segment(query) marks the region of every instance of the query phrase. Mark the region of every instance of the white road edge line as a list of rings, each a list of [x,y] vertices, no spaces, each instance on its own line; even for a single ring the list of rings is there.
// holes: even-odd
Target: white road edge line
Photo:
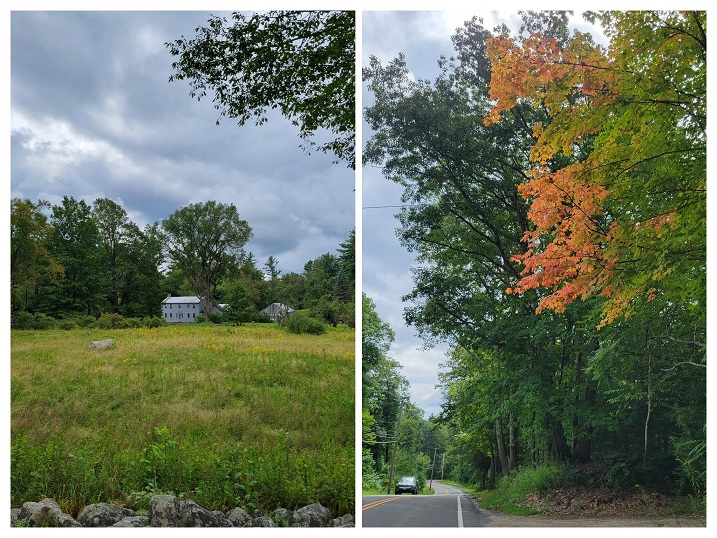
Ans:
[[[463,528],[463,521],[461,505],[461,495],[457,495],[458,509],[458,526],[459,528]]]

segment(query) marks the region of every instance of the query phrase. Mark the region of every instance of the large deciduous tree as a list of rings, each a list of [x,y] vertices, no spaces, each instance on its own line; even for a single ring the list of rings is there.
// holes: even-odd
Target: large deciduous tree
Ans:
[[[526,105],[517,107],[497,125],[485,126],[482,121],[491,107],[487,93],[490,71],[485,45],[490,33],[473,19],[454,38],[460,62],[457,66],[442,59],[442,71],[435,81],[412,81],[403,55],[383,66],[373,57],[363,74],[376,101],[366,109],[366,118],[374,132],[364,152],[367,162],[382,166],[385,177],[404,186],[398,234],[403,246],[419,255],[413,271],[414,288],[403,300],[413,304],[405,309],[405,320],[416,327],[426,343],[446,342],[470,357],[504,365],[492,376],[483,376],[482,383],[494,383],[493,405],[472,414],[473,420],[492,423],[492,442],[513,455],[502,460],[504,474],[516,466],[518,423],[540,432],[539,443],[557,446],[556,458],[581,457],[577,448],[585,445],[586,428],[573,427],[573,418],[592,401],[581,396],[586,380],[578,376],[549,375],[579,366],[592,342],[579,339],[567,317],[547,323],[533,315],[538,295],[509,296],[503,292],[520,274],[519,265],[512,259],[526,250],[521,238],[529,228],[528,205],[521,197],[517,187],[525,181],[532,141],[531,122],[545,119],[545,114]],[[551,394],[555,405],[543,406],[536,414],[524,403],[537,386]]]
[[[48,243],[48,252],[64,269],[63,278],[55,285],[48,285],[43,297],[44,311],[54,314],[100,314],[104,309],[105,303],[104,292],[107,281],[102,262],[103,254],[100,235],[97,228],[96,221],[92,218],[90,206],[85,202],[72,197],[64,196],[61,204],[52,207],[51,225],[54,229]]]
[[[266,110],[277,108],[300,129],[300,136],[309,146],[334,155],[354,168],[355,108],[355,15],[353,11],[269,11],[250,14],[239,12],[232,13],[231,22],[216,16],[209,19],[208,26],[196,28],[197,35],[191,39],[182,38],[166,44],[176,58],[170,80],[190,80],[191,96],[201,100],[209,90],[214,92],[213,104],[221,115],[235,119],[242,125],[253,117],[258,125],[267,121]],[[321,131],[331,132],[335,139],[317,143],[314,137]]]
[[[123,279],[119,291],[120,312],[125,316],[152,316],[159,315],[162,300],[165,295],[163,288],[163,276],[160,269],[164,262],[162,233],[157,223],[146,226],[142,231],[134,223],[129,222],[126,227],[123,248],[124,257],[122,261],[123,271]]]
[[[125,255],[125,249],[130,223],[125,210],[118,203],[106,198],[101,198],[94,201],[91,213],[97,227],[106,256],[108,285],[107,293],[108,301],[112,310],[118,312],[119,299],[125,271],[124,262],[128,261]]]
[[[41,279],[52,282],[61,277],[64,269],[48,255],[47,243],[53,231],[43,210],[51,205],[47,202],[41,200],[35,203],[28,199],[13,198],[11,202],[10,227],[11,234],[10,241],[10,256],[11,278],[10,285],[11,307],[13,312],[20,310],[34,310],[36,301],[37,285]]]
[[[161,223],[165,236],[165,249],[171,264],[182,272],[189,281],[194,293],[199,297],[205,299],[204,313],[207,320],[211,310],[217,285],[226,276],[229,269],[238,267],[243,247],[251,237],[252,231],[247,222],[240,218],[236,208],[233,204],[224,204],[213,201],[192,204],[176,211]]]
[[[591,15],[601,22],[610,44],[606,51],[585,34],[576,33],[566,46],[537,32],[521,43],[504,36],[489,41],[489,55],[492,61],[491,98],[497,101],[486,121],[493,122],[505,112],[525,100],[548,111],[550,123],[533,123],[536,143],[530,154],[535,166],[521,192],[531,203],[530,217],[535,226],[524,234],[529,250],[515,258],[525,265],[523,276],[512,290],[521,291],[541,287],[551,291],[539,307],[560,310],[576,299],[599,295],[607,297],[600,323],[601,327],[622,315],[631,315],[641,300],[652,301],[660,294],[673,301],[690,304],[697,317],[706,310],[706,12],[624,11]],[[556,159],[567,159],[557,167]]]

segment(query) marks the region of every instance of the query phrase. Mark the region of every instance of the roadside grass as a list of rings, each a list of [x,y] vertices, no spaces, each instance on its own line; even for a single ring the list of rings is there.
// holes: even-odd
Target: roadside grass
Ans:
[[[493,490],[472,491],[480,501],[480,507],[486,509],[501,512],[510,515],[535,515],[537,511],[524,506],[520,504],[524,501],[524,496],[497,489]]]
[[[375,489],[362,489],[362,495],[383,495],[387,494],[385,488],[381,489],[377,489],[373,488]]]
[[[638,484],[631,487],[598,485],[590,479],[590,471],[565,464],[549,464],[519,468],[508,477],[500,477],[494,490],[483,490],[462,486],[478,498],[481,508],[498,511],[508,515],[532,515],[544,512],[557,514],[564,513],[580,513],[641,516],[648,517],[691,516],[705,517],[706,513],[706,499],[676,494],[670,495],[647,491]]]
[[[210,509],[298,507],[318,501],[336,514],[354,512],[354,330],[341,325],[321,335],[296,335],[272,325],[230,327],[200,324],[192,325],[110,330],[90,329],[11,332],[11,505],[53,496],[70,514],[93,502],[117,502],[144,509],[153,493],[170,492],[189,498]],[[104,350],[88,349],[89,341],[113,338],[117,344]]]
[[[556,478],[560,476],[561,471],[558,465],[544,464],[533,468],[529,467],[518,469],[509,476],[500,478],[495,489],[491,490],[472,491],[479,499],[482,508],[499,511],[511,515],[536,515],[538,511],[525,505],[526,495],[543,493],[555,486]]]

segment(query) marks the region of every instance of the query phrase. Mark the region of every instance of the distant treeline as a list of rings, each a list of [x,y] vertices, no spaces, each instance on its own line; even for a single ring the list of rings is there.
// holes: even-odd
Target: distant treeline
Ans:
[[[207,202],[178,210],[167,219],[140,229],[120,205],[106,198],[97,199],[91,206],[66,195],[60,204],[16,198],[11,200],[11,324],[17,328],[50,323],[54,320],[79,320],[86,324],[88,317],[96,320],[107,314],[116,314],[125,318],[148,320],[161,316],[161,301],[167,296],[208,295],[214,303],[228,304],[231,320],[240,322],[261,320],[260,310],[275,302],[283,303],[296,310],[311,309],[313,315],[333,324],[340,322],[354,325],[355,230],[338,246],[336,254],[327,253],[305,263],[303,273],[282,273],[277,259],[270,255],[261,267],[255,256],[241,248],[251,235],[251,229],[246,222],[239,219],[234,206]],[[228,246],[222,233],[235,234],[238,222],[243,228],[241,238]]]

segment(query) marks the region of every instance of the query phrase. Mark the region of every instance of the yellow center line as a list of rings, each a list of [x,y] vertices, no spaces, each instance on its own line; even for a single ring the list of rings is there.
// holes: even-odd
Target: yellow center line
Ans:
[[[376,507],[389,502],[395,501],[400,499],[402,497],[390,497],[392,498],[387,498],[376,501],[362,505],[362,511],[365,510]]]

